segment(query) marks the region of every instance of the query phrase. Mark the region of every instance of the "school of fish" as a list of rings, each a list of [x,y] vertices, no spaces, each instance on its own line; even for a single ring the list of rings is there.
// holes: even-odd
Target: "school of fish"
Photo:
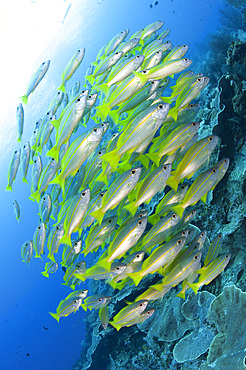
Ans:
[[[157,21],[136,32],[128,39],[129,29],[120,32],[101,48],[95,60],[89,67],[83,80],[76,82],[70,91],[65,87],[83,60],[85,49],[79,49],[64,68],[61,83],[43,117],[36,122],[31,139],[14,152],[9,166],[7,190],[11,190],[20,166],[22,174],[22,181],[27,182],[28,170],[30,175],[30,200],[37,202],[40,221],[30,238],[22,244],[21,253],[24,262],[29,263],[33,255],[47,260],[42,274],[47,277],[61,267],[64,272],[64,284],[71,287],[72,293],[59,303],[55,313],[50,313],[57,321],[82,307],[85,311],[98,308],[101,325],[105,330],[110,323],[117,330],[143,322],[154,313],[155,309],[149,307],[148,302],[161,299],[171,288],[183,283],[178,296],[184,298],[189,287],[196,293],[204,284],[208,284],[224,270],[230,259],[230,253],[222,253],[222,234],[216,235],[210,244],[207,255],[203,255],[203,247],[207,237],[207,231],[199,231],[190,224],[196,216],[195,206],[199,200],[206,203],[208,192],[212,191],[225,174],[229,165],[229,159],[225,158],[212,165],[207,164],[220,138],[215,135],[198,138],[199,122],[194,121],[200,106],[193,101],[208,84],[210,78],[189,70],[192,61],[185,57],[188,45],[175,46],[165,39],[171,30],[160,30],[163,25],[163,21]],[[140,284],[149,274],[161,277],[157,284],[151,285],[132,302],[128,302],[123,309],[110,318],[108,306],[114,295],[90,294],[80,286],[86,279],[103,280],[111,287],[110,291]],[[49,69],[50,61],[45,61],[33,75],[21,100],[25,104]],[[16,114],[18,134],[17,140],[21,143],[24,127],[24,108],[20,102]],[[86,266],[86,255],[95,253],[96,259],[94,265]],[[13,207],[18,222],[21,216],[18,201],[13,200]],[[148,205],[155,198],[155,208]]]

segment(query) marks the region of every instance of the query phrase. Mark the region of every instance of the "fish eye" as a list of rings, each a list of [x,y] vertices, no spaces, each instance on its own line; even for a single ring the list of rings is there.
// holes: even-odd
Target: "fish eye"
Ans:
[[[196,126],[196,122],[192,122],[192,125],[195,126]]]
[[[102,192],[101,194],[100,192],[100,196],[103,197],[104,193]]]
[[[224,159],[224,163],[227,163],[227,159]]]
[[[17,150],[13,153],[16,154],[17,154]]]
[[[182,59],[186,62],[189,60],[186,58]]]
[[[109,218],[108,223],[111,223],[111,219],[110,220]]]
[[[195,212],[193,211],[191,211],[192,216]]]
[[[79,264],[78,263],[76,267],[79,268],[82,266]]]
[[[142,221],[140,219],[138,222],[138,225],[141,225],[142,223]]]
[[[117,134],[113,134],[113,137],[117,136],[115,135]]]
[[[172,217],[172,219],[175,219],[176,218],[176,214],[173,214]]]
[[[131,173],[133,176],[136,172],[136,170],[132,170]]]
[[[60,91],[56,94],[60,95],[61,92]]]
[[[138,258],[141,256],[138,254],[135,256]]]
[[[99,302],[102,301],[102,298],[99,298],[98,300]]]
[[[218,236],[220,239],[222,236],[221,232]]]
[[[162,168],[163,170],[167,170],[167,166],[165,164]]]
[[[229,257],[228,253],[225,257],[227,260]]]
[[[103,123],[100,125],[103,127],[106,125]]]
[[[96,132],[98,131],[96,127],[93,131]]]
[[[120,53],[116,52],[115,55],[118,55]]]
[[[141,303],[140,302],[139,307],[142,307],[143,305],[143,303]]]
[[[28,246],[28,243],[26,243],[26,246]]]
[[[54,162],[56,160],[53,158],[51,158],[51,161]]]
[[[135,57],[138,59],[141,57],[138,55]]]
[[[73,302],[73,303],[77,303],[78,301],[78,299],[74,299]]]
[[[121,267],[117,266],[116,270],[120,270],[120,268]]]
[[[191,230],[189,230],[188,233],[189,236],[191,234]]]
[[[41,226],[38,226],[39,231],[41,228]]]
[[[157,51],[156,54],[160,54],[160,51]]]
[[[78,54],[80,51],[81,50],[78,50]]]
[[[197,82],[200,82],[201,80],[201,78],[197,78]]]
[[[194,260],[197,260],[198,256],[196,254],[194,257]]]
[[[150,84],[154,85],[154,81],[150,81]]]
[[[89,94],[88,99],[91,99],[93,97],[90,95]]]
[[[80,98],[79,99],[78,97],[77,102],[80,102]]]
[[[147,73],[147,70],[143,70],[142,73],[145,74]]]
[[[182,184],[181,189],[183,190],[185,188]]]
[[[187,233],[184,231],[183,230],[182,235],[185,235]]]
[[[177,244],[180,245],[182,241],[180,239],[179,241],[178,239]]]
[[[43,62],[42,65],[45,65],[45,62]]]
[[[59,230],[61,228],[58,226],[57,225],[56,230]]]
[[[99,156],[102,152],[100,151],[98,152]]]
[[[162,109],[163,107],[162,103],[161,105],[160,103],[158,106],[158,109]]]
[[[216,169],[212,169],[212,173],[216,173]]]
[[[143,216],[143,214],[139,214],[139,218],[142,218]]]
[[[81,194],[83,198],[85,196],[85,192],[84,192]]]
[[[77,246],[78,243],[76,242],[74,242],[74,246]]]

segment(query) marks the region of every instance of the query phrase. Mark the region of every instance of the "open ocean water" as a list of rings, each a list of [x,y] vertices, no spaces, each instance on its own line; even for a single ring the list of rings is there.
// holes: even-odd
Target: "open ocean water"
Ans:
[[[16,180],[13,184],[13,192],[6,192],[8,167],[13,152],[22,146],[17,142],[16,109],[19,102],[18,97],[24,94],[30,77],[44,60],[51,60],[49,70],[24,107],[24,126],[23,143],[30,139],[35,122],[43,115],[61,82],[61,74],[67,63],[78,49],[85,48],[85,56],[81,64],[65,87],[68,92],[79,79],[82,83],[87,69],[95,59],[99,50],[116,34],[126,28],[130,29],[129,35],[157,20],[165,21],[162,29],[171,28],[170,34],[166,39],[171,40],[173,45],[184,44],[188,45],[189,49],[185,57],[195,60],[192,69],[200,73],[196,66],[208,51],[208,41],[221,25],[219,10],[227,7],[228,3],[218,0],[161,0],[157,1],[145,0],[82,0],[50,1],[45,5],[46,13],[38,11],[41,0],[33,1],[16,0],[17,8],[13,0],[10,9],[6,10],[6,21],[16,33],[16,39],[12,37],[8,44],[8,26],[2,35],[1,68],[2,79],[1,88],[2,99],[1,110],[2,115],[0,133],[0,228],[1,232],[0,253],[1,268],[0,291],[1,295],[0,308],[0,370],[22,369],[27,370],[69,370],[79,358],[81,350],[81,342],[85,340],[86,332],[85,321],[86,313],[81,307],[78,312],[60,320],[59,325],[48,313],[54,312],[58,304],[72,290],[62,284],[64,274],[61,267],[47,279],[39,273],[44,270],[47,254],[43,257],[44,261],[33,258],[28,265],[22,262],[21,253],[21,245],[27,240],[31,239],[39,221],[37,204],[29,200],[31,171],[27,175],[29,185],[21,181],[20,168]],[[11,13],[18,17],[16,13],[20,6],[19,25],[21,25],[21,18],[25,11],[30,12],[30,19],[25,19],[25,27],[15,27]],[[18,201],[20,208],[20,223],[16,221],[12,205],[14,198]],[[44,29],[45,39],[42,39],[42,29]],[[87,288],[89,284],[85,282],[82,287]],[[52,27],[52,16],[56,27]],[[35,28],[35,16],[38,22]],[[23,79],[22,67],[25,71]]]

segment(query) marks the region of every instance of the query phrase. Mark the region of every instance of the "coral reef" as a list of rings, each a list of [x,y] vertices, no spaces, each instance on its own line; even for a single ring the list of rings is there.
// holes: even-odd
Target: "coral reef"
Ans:
[[[226,286],[224,290],[212,303],[208,313],[208,319],[215,324],[218,331],[218,333],[213,340],[210,347],[207,359],[207,363],[201,366],[201,370],[218,369],[234,369],[241,370],[246,369],[246,349],[245,351],[246,341],[245,319],[246,311],[246,294],[234,286]]]

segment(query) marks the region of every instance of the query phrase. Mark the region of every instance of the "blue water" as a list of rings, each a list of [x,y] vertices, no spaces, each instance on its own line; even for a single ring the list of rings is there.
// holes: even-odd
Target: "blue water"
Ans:
[[[7,174],[8,164],[14,150],[19,147],[14,136],[1,156],[0,167],[0,195],[1,199],[0,226],[1,231],[0,254],[1,268],[0,291],[1,296],[0,307],[1,322],[0,327],[1,342],[0,353],[0,370],[17,369],[33,370],[50,369],[64,370],[70,369],[75,361],[79,358],[81,347],[80,342],[85,338],[85,312],[81,309],[74,315],[61,319],[59,324],[48,314],[49,310],[54,312],[60,300],[70,293],[69,288],[61,285],[64,272],[60,269],[47,280],[39,273],[43,271],[44,263],[39,259],[32,259],[29,267],[21,261],[20,248],[26,240],[31,239],[38,222],[38,209],[36,204],[28,200],[29,192],[29,186],[21,181],[20,172],[13,186],[13,193],[3,191],[7,184]],[[85,47],[86,51],[84,61],[68,84],[68,88],[72,88],[74,82],[81,78],[89,65],[95,58],[101,46],[108,42],[117,33],[126,28],[130,28],[130,34],[156,20],[161,20],[165,22],[163,29],[170,28],[171,32],[169,38],[174,45],[189,44],[188,59],[197,53],[196,43],[201,42],[220,25],[218,9],[224,5],[218,1],[210,0],[176,0],[170,1],[160,0],[157,6],[150,8],[151,1],[145,0],[105,0],[100,3],[94,0],[90,0],[81,14],[82,9],[78,2],[73,2],[69,11],[75,10],[73,35],[71,43],[62,38],[55,46],[50,57],[46,51],[45,58],[51,59],[51,67],[49,71],[47,83],[44,79],[30,98],[26,112],[24,141],[29,139],[34,122],[44,113],[46,100],[53,97],[49,82],[53,80],[55,87],[59,85],[61,73],[67,62],[78,48]],[[17,199],[21,208],[20,224],[16,221],[12,207],[12,199]],[[68,26],[69,12],[63,24],[64,35],[71,35],[71,30]],[[15,115],[17,103],[13,102],[11,113]],[[80,18],[86,14],[86,19],[80,25]],[[51,50],[50,45],[47,45],[47,50]],[[40,62],[44,57],[40,55]],[[1,137],[3,143],[5,138]],[[30,172],[28,177],[30,181]]]

